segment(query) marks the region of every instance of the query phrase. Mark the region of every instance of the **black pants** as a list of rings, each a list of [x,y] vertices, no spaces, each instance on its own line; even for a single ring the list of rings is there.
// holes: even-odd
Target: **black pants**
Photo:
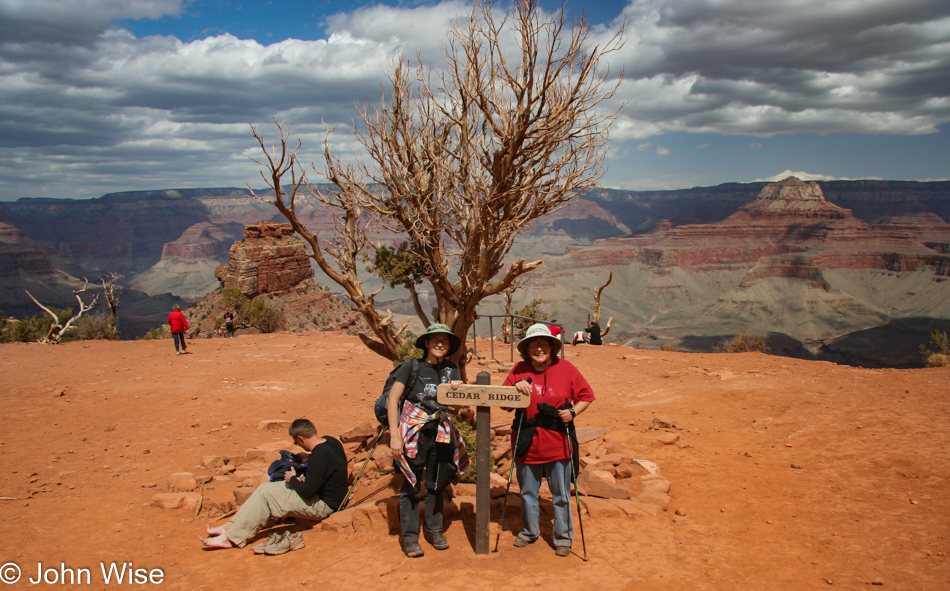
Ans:
[[[180,341],[181,350],[186,352],[186,345],[185,340],[184,333],[172,333],[174,341],[176,353],[179,349],[179,343]]]
[[[416,485],[413,486],[405,479],[400,493],[399,510],[403,543],[418,542],[420,525],[419,498],[423,481],[426,485],[425,506],[425,527],[428,532],[442,532],[443,520],[444,492],[436,492],[435,479],[436,475],[437,453],[436,439],[439,421],[431,421],[423,426],[418,437],[418,452],[415,458],[407,459],[412,470],[416,477]]]

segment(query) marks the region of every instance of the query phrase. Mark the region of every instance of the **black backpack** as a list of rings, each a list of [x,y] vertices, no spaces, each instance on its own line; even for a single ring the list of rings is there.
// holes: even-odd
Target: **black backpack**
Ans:
[[[406,362],[411,364],[408,382],[405,386],[402,397],[403,400],[409,394],[415,383],[419,373],[419,358],[411,358],[404,361],[392,370],[385,382],[382,393],[374,405],[374,412],[379,423],[384,426],[389,427],[388,413],[389,395],[395,381],[395,374]]]

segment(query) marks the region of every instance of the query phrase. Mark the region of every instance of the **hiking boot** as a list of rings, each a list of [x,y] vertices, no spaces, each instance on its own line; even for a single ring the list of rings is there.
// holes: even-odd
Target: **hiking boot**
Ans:
[[[514,547],[525,547],[535,542],[534,540],[530,540],[524,537],[519,534],[516,537],[513,543]]]
[[[254,546],[253,550],[255,554],[265,554],[265,547],[277,544],[282,538],[286,536],[288,532],[273,532],[266,541],[263,542]]]
[[[563,557],[568,557],[571,553],[571,546],[556,546],[556,556]]]
[[[427,530],[424,534],[426,541],[432,545],[437,550],[444,550],[449,548],[449,544],[447,540],[441,532],[429,532]]]
[[[292,533],[288,533],[273,545],[266,545],[263,552],[268,555],[279,555],[284,554],[292,550],[297,550],[305,547],[304,539],[301,532],[296,532]]]
[[[420,557],[424,555],[424,551],[421,546],[418,542],[404,542],[404,552],[406,556],[411,558]]]

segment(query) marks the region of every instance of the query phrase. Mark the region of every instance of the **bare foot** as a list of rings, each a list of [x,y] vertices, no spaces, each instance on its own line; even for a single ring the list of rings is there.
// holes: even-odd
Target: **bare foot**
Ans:
[[[217,536],[227,533],[223,526],[211,527],[209,524],[206,528],[206,533],[210,536]]]
[[[223,534],[209,538],[199,538],[206,547],[220,549],[224,549],[233,547],[233,545],[227,536]]]

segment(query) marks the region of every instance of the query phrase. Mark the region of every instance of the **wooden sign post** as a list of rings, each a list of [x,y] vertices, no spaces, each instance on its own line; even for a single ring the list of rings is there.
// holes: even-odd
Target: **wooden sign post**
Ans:
[[[457,390],[452,390],[449,384],[440,384],[437,390],[437,401],[442,404],[451,405],[472,406],[476,407],[476,513],[475,550],[476,554],[489,554],[490,491],[490,474],[492,457],[490,446],[490,410],[492,406],[511,408],[524,408],[530,404],[530,396],[522,395],[514,386],[490,386],[490,373],[483,371],[476,377],[476,384],[459,386]]]

